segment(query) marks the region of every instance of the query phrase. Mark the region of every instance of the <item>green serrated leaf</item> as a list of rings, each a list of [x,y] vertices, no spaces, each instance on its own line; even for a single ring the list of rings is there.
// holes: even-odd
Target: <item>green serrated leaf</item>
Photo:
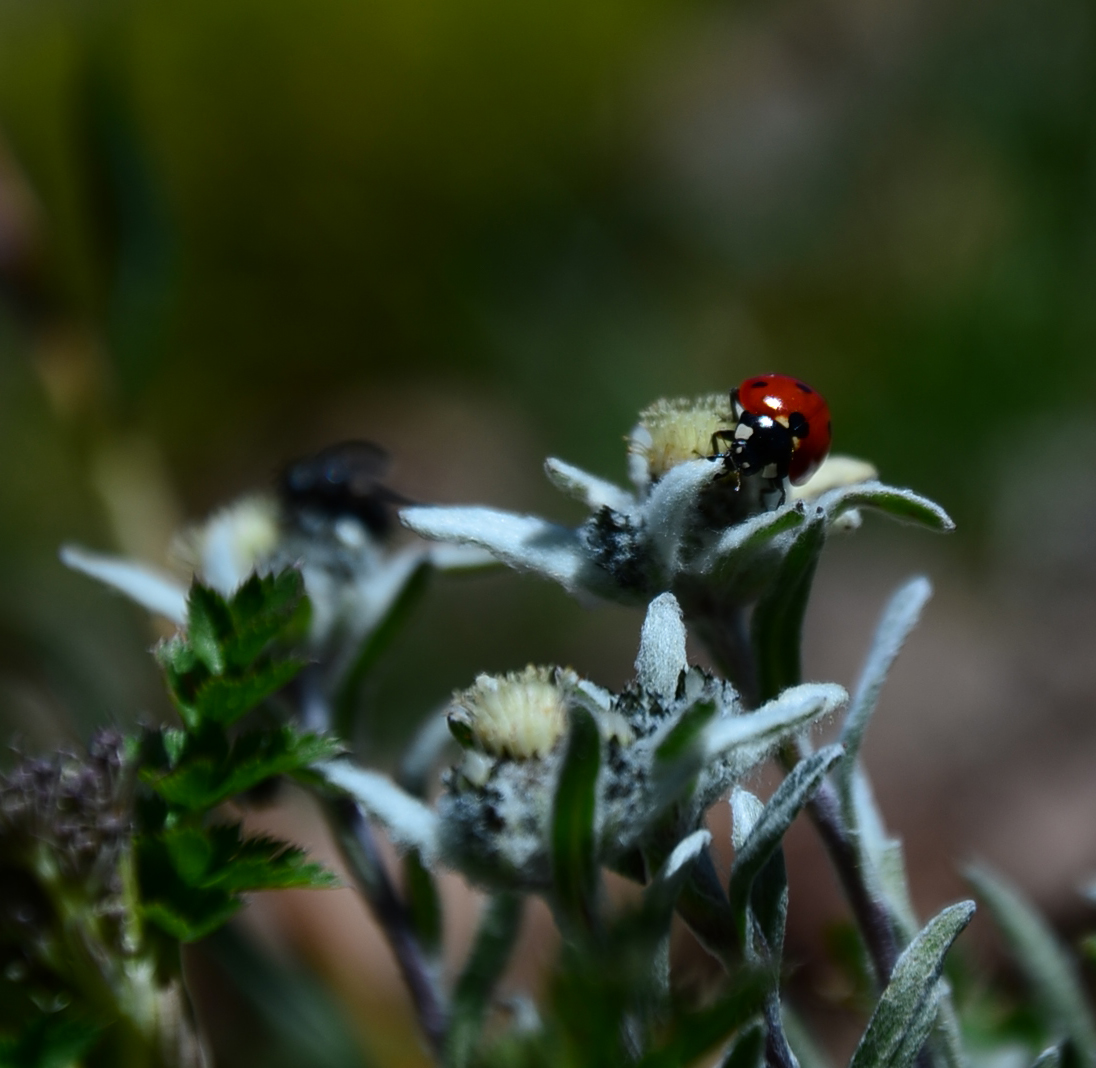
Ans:
[[[1086,1065],[1096,1065],[1096,1027],[1074,964],[1045,921],[1017,890],[997,874],[984,867],[976,866],[966,869],[965,876],[988,907],[1029,983],[1051,1030],[1071,1041],[1081,1061]]]
[[[251,575],[228,603],[233,625],[233,635],[225,644],[225,655],[230,666],[238,671],[249,668],[275,639],[287,644],[296,641],[306,632],[311,612],[300,571],[288,569],[273,575]]]
[[[195,892],[193,899],[168,901],[154,900],[143,902],[139,909],[143,917],[180,942],[186,943],[196,941],[206,937],[225,923],[243,904],[242,899],[216,892]]]
[[[218,733],[215,739],[223,743],[219,749],[207,745],[204,752],[197,745],[188,744],[174,770],[159,774],[154,768],[141,771],[141,777],[170,804],[193,811],[207,810],[278,775],[296,773],[319,761],[335,757],[343,751],[342,743],[332,736],[300,732],[290,725],[278,728],[252,731],[241,735],[226,749],[223,736]],[[189,734],[188,743],[195,743],[196,735]]]
[[[203,828],[191,826],[177,826],[163,832],[161,837],[173,867],[183,882],[189,886],[201,888],[214,857],[214,845],[208,832]]]
[[[226,670],[224,643],[232,637],[234,628],[229,608],[223,597],[195,579],[188,594],[186,640],[192,652],[211,674],[220,675]]]
[[[818,560],[826,538],[826,517],[820,513],[811,517],[800,527],[771,584],[754,609],[751,624],[751,635],[757,671],[758,696],[762,702],[775,697],[782,691],[801,682],[800,648],[803,620]]]
[[[596,925],[596,902],[598,881],[595,822],[596,812],[596,786],[600,763],[600,735],[592,715],[581,706],[571,709],[571,727],[566,752],[554,798],[551,841],[554,897],[562,918],[578,931],[592,932]]]
[[[453,992],[445,1063],[453,1068],[462,1068],[470,1062],[489,1008],[491,996],[506,967],[519,932],[523,913],[523,898],[517,894],[504,892],[491,897],[485,906],[472,949]]]
[[[902,1068],[917,1056],[921,1045],[911,1048],[923,1028],[921,1043],[931,1027],[940,991],[938,986],[946,954],[957,937],[969,922],[975,910],[974,902],[966,901],[946,908],[922,929],[898,959],[889,982],[880,999],[848,1068]]]
[[[340,885],[336,876],[319,865],[308,861],[305,851],[280,840],[261,836],[240,839],[238,824],[211,829],[215,855],[201,883],[202,889],[215,889],[235,894],[253,891],[296,887],[317,888],[334,888]]]
[[[277,660],[255,668],[247,674],[240,677],[214,675],[205,681],[187,698],[176,695],[178,703],[195,722],[210,721],[225,726],[230,726],[290,682],[305,667],[305,662],[297,659]]]

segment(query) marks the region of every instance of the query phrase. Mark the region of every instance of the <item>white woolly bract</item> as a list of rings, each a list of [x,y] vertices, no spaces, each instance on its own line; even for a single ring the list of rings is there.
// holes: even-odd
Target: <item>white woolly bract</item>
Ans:
[[[448,713],[448,720],[459,741],[469,740],[474,747],[490,754],[520,760],[546,755],[566,732],[568,726],[566,685],[574,686],[579,680],[569,672],[530,665],[523,671],[500,676],[479,675],[472,687],[455,694]]]

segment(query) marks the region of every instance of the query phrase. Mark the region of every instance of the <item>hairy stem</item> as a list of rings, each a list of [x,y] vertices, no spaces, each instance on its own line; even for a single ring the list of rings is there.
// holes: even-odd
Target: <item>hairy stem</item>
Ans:
[[[779,993],[775,991],[765,999],[764,1014],[766,1028],[765,1061],[768,1068],[799,1068],[799,1064],[792,1051],[785,1035],[782,1019]]]
[[[397,892],[383,864],[372,828],[359,806],[349,799],[339,798],[325,802],[325,811],[344,857],[363,897],[388,940],[410,994],[419,1024],[433,1051],[441,1059],[444,1052],[448,1019],[446,1003],[435,969],[415,934],[406,905]]]

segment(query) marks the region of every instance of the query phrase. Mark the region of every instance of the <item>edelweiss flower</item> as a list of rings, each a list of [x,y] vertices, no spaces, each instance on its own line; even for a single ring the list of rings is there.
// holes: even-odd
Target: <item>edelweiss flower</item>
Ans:
[[[179,572],[196,578],[228,597],[254,572],[271,573],[296,565],[301,571],[312,608],[309,641],[314,654],[324,665],[329,691],[345,673],[368,637],[383,623],[417,576],[430,569],[449,570],[481,567],[494,561],[480,550],[445,545],[397,544],[373,532],[362,520],[352,515],[329,514],[320,508],[292,509],[265,495],[250,495],[233,503],[177,536],[172,553]],[[154,613],[180,625],[185,624],[188,580],[148,563],[65,545],[60,556],[67,565],[113,587]]]
[[[656,832],[674,843],[698,829],[709,806],[764,760],[779,742],[841,706],[848,697],[839,685],[808,684],[791,688],[753,713],[745,710],[733,685],[687,663],[681,608],[668,592],[652,601],[643,626],[633,685],[615,695],[563,668],[535,668],[499,677],[480,676],[472,687],[455,695],[447,714],[452,732],[465,749],[464,759],[444,775],[445,788],[434,810],[406,794],[382,775],[336,760],[319,769],[331,784],[353,795],[390,833],[395,843],[438,859],[485,885],[542,889],[551,885],[550,837],[553,801],[567,749],[568,722],[577,714],[589,714],[599,729],[601,753],[595,820],[600,863],[619,866],[629,854],[646,847]]]
[[[547,520],[484,507],[409,507],[400,512],[402,523],[425,538],[483,548],[507,565],[552,579],[574,594],[643,604],[664,590],[680,594],[688,615],[692,589],[700,579],[709,588],[733,588],[742,602],[750,600],[806,522],[819,519],[828,527],[858,525],[860,508],[873,508],[944,531],[952,523],[940,507],[912,492],[882,485],[870,463],[832,455],[803,487],[786,487],[786,504],[764,511],[757,495],[759,479],[736,481],[719,460],[708,457],[712,432],[727,424],[726,398],[714,394],[691,401],[661,401],[646,410],[629,438],[629,466],[635,490],[631,492],[552,457],[545,462],[547,477],[560,490],[589,507],[591,516],[575,530]]]

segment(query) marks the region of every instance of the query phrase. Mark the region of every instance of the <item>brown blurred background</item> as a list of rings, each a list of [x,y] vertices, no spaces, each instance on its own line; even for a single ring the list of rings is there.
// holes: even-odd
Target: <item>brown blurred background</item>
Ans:
[[[808,674],[850,684],[889,589],[915,570],[931,575],[938,593],[895,673],[866,746],[881,805],[907,844],[917,906],[925,913],[963,892],[955,864],[978,855],[1021,882],[1068,934],[1088,922],[1075,885],[1096,868],[1092,813],[1096,807],[1096,554],[1096,24],[1085,0],[689,2],[661,0],[190,0],[0,0],[0,722],[28,750],[86,736],[95,725],[166,714],[143,615],[59,566],[55,550],[64,539],[161,559],[175,525],[269,479],[286,459],[349,435],[375,438],[395,454],[394,485],[421,501],[475,501],[578,518],[545,484],[539,465],[547,452],[621,480],[624,432],[652,398],[724,388],[768,368],[803,375],[830,399],[838,449],[874,459],[885,477],[939,498],[960,524],[949,540],[874,522],[829,548],[807,625]],[[296,1063],[277,1018],[280,995],[331,1046],[315,1064],[416,1063],[416,1048],[386,952],[349,891],[262,899],[239,932],[194,957],[224,1065]],[[428,711],[479,671],[561,660],[613,687],[629,677],[640,615],[620,609],[583,610],[546,583],[502,574],[437,583],[369,686],[359,742],[383,764]],[[850,996],[816,951],[843,909],[808,827],[792,835],[792,956],[805,962],[795,989],[815,1020]],[[327,850],[308,804],[290,795],[264,818]],[[534,984],[552,950],[540,915],[515,982]],[[466,942],[473,903],[453,885],[454,953]],[[682,970],[704,969],[683,938]]]

